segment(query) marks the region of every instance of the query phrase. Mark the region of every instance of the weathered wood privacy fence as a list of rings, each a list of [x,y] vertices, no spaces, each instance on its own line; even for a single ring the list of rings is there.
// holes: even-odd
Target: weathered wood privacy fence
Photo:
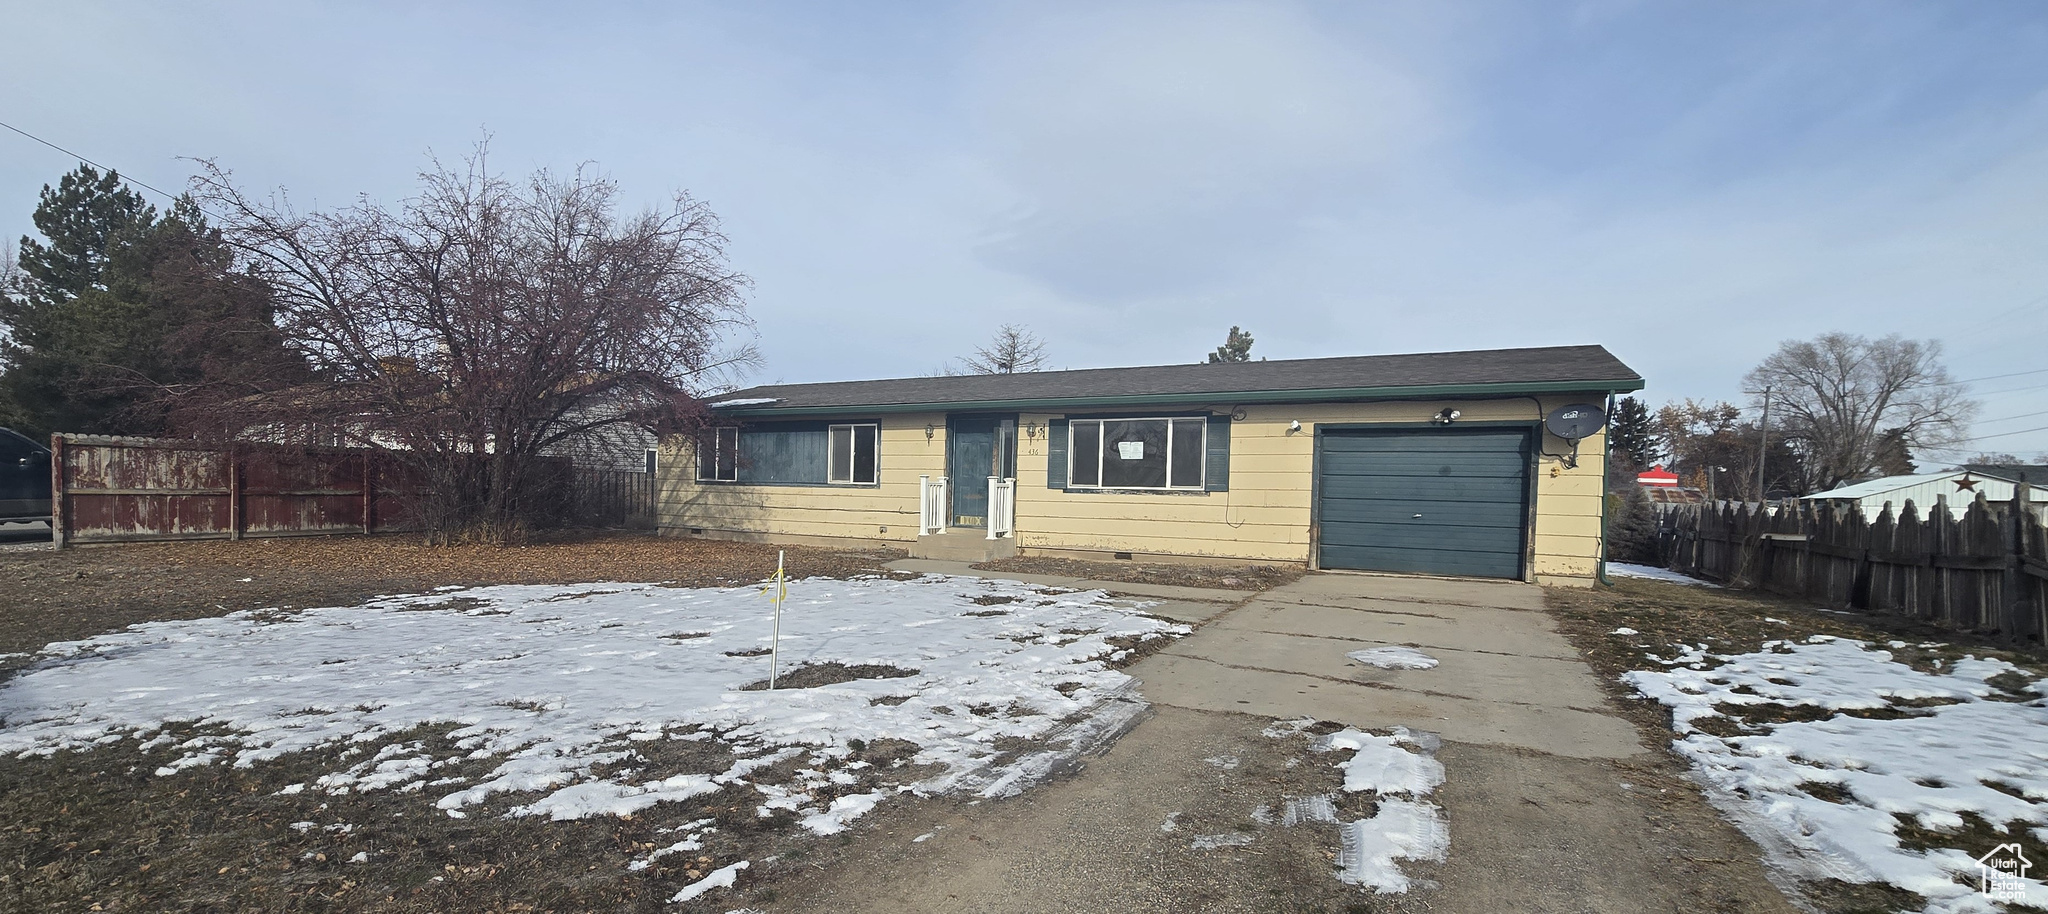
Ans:
[[[384,532],[418,529],[413,511],[418,487],[389,459],[361,449],[288,449],[255,444],[222,449],[187,440],[57,434],[52,441],[53,535],[56,545],[153,540],[220,539]]]
[[[301,449],[249,443],[220,448],[188,440],[57,434],[52,441],[52,528],[56,545],[162,540],[219,539],[402,532],[421,529],[422,485],[390,455],[364,449]],[[559,457],[562,477],[546,510],[564,522],[605,526],[651,525],[654,488],[648,473],[573,467]]]
[[[569,470],[571,503],[563,508],[569,519],[580,524],[609,527],[654,527],[655,484],[653,475],[645,472],[599,468],[574,467]]]
[[[1668,568],[1734,586],[1811,599],[1830,606],[1901,615],[1953,628],[2039,642],[2048,628],[2048,534],[2028,506],[2028,486],[2021,484],[2012,503],[1974,500],[1960,518],[1953,517],[1942,498],[1924,516],[1910,500],[1895,511],[1890,505],[1872,522],[1861,511],[1803,504],[1774,510],[1727,504],[1677,507],[1660,516],[1660,546]]]

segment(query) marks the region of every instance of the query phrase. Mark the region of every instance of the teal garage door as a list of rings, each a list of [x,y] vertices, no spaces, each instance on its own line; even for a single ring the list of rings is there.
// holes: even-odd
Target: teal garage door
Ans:
[[[1443,429],[1415,430],[1333,430],[1323,433],[1317,495],[1320,567],[1327,568],[1520,579],[1527,528],[1530,455],[1527,429]]]

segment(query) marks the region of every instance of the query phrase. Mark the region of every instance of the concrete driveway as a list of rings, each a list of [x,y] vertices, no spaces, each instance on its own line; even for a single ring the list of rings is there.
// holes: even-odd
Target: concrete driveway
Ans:
[[[1280,718],[1305,716],[1368,728],[1403,726],[1441,734],[1446,781],[1434,798],[1444,807],[1452,843],[1447,863],[1411,867],[1434,888],[1376,902],[1394,910],[1612,912],[1794,910],[1770,884],[1752,845],[1712,812],[1666,754],[1649,752],[1633,725],[1614,714],[1591,669],[1551,622],[1540,587],[1516,583],[1349,574],[1312,574],[1219,615],[1187,638],[1129,669],[1154,704],[1211,712],[1237,712]],[[1432,670],[1389,670],[1363,666],[1344,655],[1367,647],[1412,646],[1440,661]]]
[[[1156,713],[1073,775],[998,802],[934,799],[896,814],[884,832],[857,843],[816,878],[786,887],[772,911],[1023,914],[1310,911],[1793,912],[1767,880],[1753,846],[1715,815],[1668,753],[1647,751],[1631,724],[1611,714],[1596,679],[1550,622],[1539,587],[1517,584],[1320,573],[1256,596],[1013,575],[1047,584],[1097,586],[1160,600],[1147,610],[1201,625],[1194,634],[1129,668]],[[1310,766],[1265,730],[1273,720],[1305,716],[1365,728],[1404,726],[1438,733],[1447,779],[1433,797],[1444,809],[1451,837],[1447,862],[1403,864],[1419,887],[1406,895],[1376,895],[1338,884],[1331,870],[1336,835],[1314,829],[1262,828],[1248,819],[1256,805],[1273,803]],[[1383,645],[1413,645],[1441,661],[1435,669],[1398,671],[1364,667],[1345,658],[1347,652]],[[1200,830],[1257,832],[1251,845],[1206,851],[1189,843]],[[901,570],[974,574],[962,566],[904,562]]]
[[[1552,625],[1539,588],[1525,584],[1323,573],[1268,591],[1130,670],[1152,702],[1204,710],[1242,712],[1274,717],[1309,717],[1379,727],[1400,725],[1439,733],[1447,740],[1527,749],[1576,758],[1624,758],[1644,751],[1633,726],[1606,712],[1606,700],[1589,669]],[[1345,659],[1348,652],[1388,644],[1414,646],[1441,662],[1430,670],[1382,670]]]

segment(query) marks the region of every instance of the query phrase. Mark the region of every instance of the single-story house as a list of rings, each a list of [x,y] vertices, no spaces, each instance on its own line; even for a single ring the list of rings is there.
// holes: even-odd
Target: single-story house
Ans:
[[[1545,418],[1576,404],[1605,408],[1613,394],[1642,389],[1643,378],[1600,346],[1557,347],[778,385],[736,391],[711,404],[717,422],[699,435],[665,441],[657,513],[663,533],[766,541],[895,544],[922,556],[977,560],[1015,554],[1109,560],[1294,563],[1316,568],[1585,583],[1596,577],[1603,554],[1606,436],[1588,425],[1574,442],[1545,431]]]
[[[1940,500],[1952,517],[1960,518],[1979,495],[1992,503],[2010,503],[2014,496],[2014,480],[1963,470],[1882,477],[1802,497],[1803,501],[1860,509],[1868,522],[1876,520],[1888,504],[1896,516],[1903,512],[1906,502],[1911,501],[1920,517],[1926,518]],[[2029,500],[2035,516],[2048,523],[2048,488],[2031,488]]]

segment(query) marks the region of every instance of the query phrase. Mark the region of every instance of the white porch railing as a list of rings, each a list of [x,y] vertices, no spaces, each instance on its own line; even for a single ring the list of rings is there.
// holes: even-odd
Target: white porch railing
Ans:
[[[923,474],[920,478],[920,535],[942,534],[946,531],[949,512],[948,479],[943,476],[934,478]]]
[[[993,540],[1013,533],[1015,516],[1015,479],[990,476],[988,480],[987,539]]]

